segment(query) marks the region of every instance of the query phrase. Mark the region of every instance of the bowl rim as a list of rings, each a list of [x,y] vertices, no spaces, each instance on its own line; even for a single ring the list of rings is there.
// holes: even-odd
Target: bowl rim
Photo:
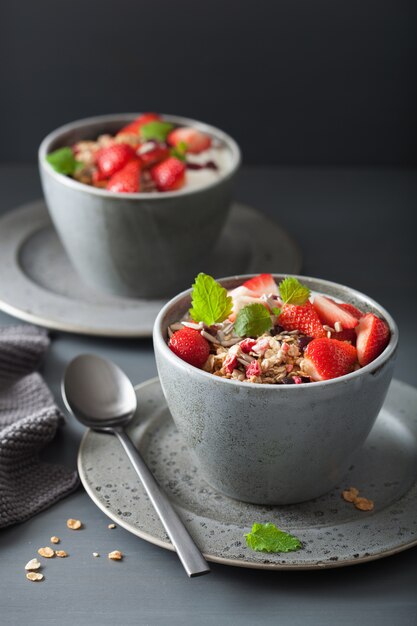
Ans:
[[[326,295],[325,289],[330,287],[345,290],[354,297],[364,299],[370,306],[375,308],[388,324],[390,331],[390,341],[382,353],[370,363],[351,373],[332,379],[292,385],[282,385],[263,383],[253,383],[245,384],[241,381],[219,377],[195,367],[182,360],[173,352],[169,348],[163,336],[162,321],[168,311],[183,298],[190,295],[192,288],[187,289],[170,299],[160,310],[154,323],[153,335],[154,351],[156,346],[160,349],[162,358],[168,359],[173,367],[182,369],[190,375],[196,376],[202,380],[210,381],[220,384],[229,384],[241,389],[258,389],[262,389],[268,392],[272,390],[290,390],[299,389],[300,391],[313,388],[317,389],[345,383],[344,381],[360,378],[368,373],[373,374],[380,368],[394,355],[398,345],[399,330],[396,323],[388,311],[377,302],[362,292],[343,284],[311,276],[291,274],[282,274],[272,273],[273,278],[281,280],[288,276],[303,280],[309,280],[318,282],[324,287],[322,292]],[[243,282],[259,274],[246,274],[226,277],[215,279],[221,283],[231,280],[239,280]]]
[[[241,151],[236,141],[229,135],[216,127],[194,119],[170,114],[160,113],[162,119],[183,126],[192,126],[217,138],[226,145],[232,157],[232,162],[230,168],[215,180],[197,188],[183,188],[175,191],[159,193],[151,192],[119,193],[87,185],[65,175],[56,172],[46,160],[47,155],[51,144],[56,141],[64,134],[91,124],[112,123],[120,121],[121,124],[125,124],[133,120],[143,113],[120,113],[101,115],[79,119],[61,126],[50,132],[42,141],[38,149],[38,155],[39,167],[48,175],[61,184],[75,190],[106,198],[143,199],[149,200],[153,198],[164,199],[202,193],[225,182],[235,174],[239,168],[242,160]]]

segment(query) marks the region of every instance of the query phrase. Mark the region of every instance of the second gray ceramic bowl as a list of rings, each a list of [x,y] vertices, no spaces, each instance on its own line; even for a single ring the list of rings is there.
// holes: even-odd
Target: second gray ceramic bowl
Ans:
[[[134,119],[138,114],[121,114],[84,119],[60,127],[45,138],[39,149],[39,167],[44,194],[51,217],[60,239],[75,269],[84,281],[93,287],[118,296],[152,298],[171,296],[191,283],[196,263],[201,264],[209,256],[225,222],[231,203],[234,182],[240,165],[240,150],[233,139],[214,127],[182,117],[163,115],[164,119],[178,125],[195,127],[221,142],[230,154],[230,165],[216,181],[198,189],[184,188],[174,192],[156,193],[116,193],[86,185],[55,172],[45,158],[48,153],[60,147],[69,146],[82,139],[94,139],[102,133],[114,134],[123,126]]]
[[[179,294],[162,309],[155,322],[153,338],[159,377],[173,420],[194,456],[203,478],[215,488],[233,498],[259,504],[291,504],[318,497],[332,488],[343,478],[355,453],[365,441],[383,404],[392,376],[398,339],[398,330],[392,317],[376,302],[353,289],[323,280],[298,276],[310,289],[353,304],[364,311],[370,311],[385,319],[390,328],[391,336],[389,344],[382,354],[370,364],[348,375],[327,381],[295,385],[276,385],[244,383],[217,377],[191,366],[176,356],[167,346],[167,327],[185,314],[190,304],[190,290]],[[249,276],[221,279],[221,283],[229,289],[241,284]],[[275,275],[279,282],[285,276]]]

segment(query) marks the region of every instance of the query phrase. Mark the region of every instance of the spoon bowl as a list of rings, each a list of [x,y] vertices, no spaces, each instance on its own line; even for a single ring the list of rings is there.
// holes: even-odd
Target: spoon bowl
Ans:
[[[162,490],[130,438],[124,429],[132,418],[137,408],[137,397],[131,382],[122,370],[112,362],[95,355],[83,354],[72,360],[67,366],[62,383],[62,396],[69,411],[84,425],[95,430],[110,432],[117,436],[142,483],[189,577],[198,576],[209,572],[210,568],[166,495]]]
[[[123,371],[114,363],[98,356],[90,354],[82,354],[73,359],[66,368],[62,388],[63,399],[68,409],[86,426],[96,430],[100,430],[127,425],[135,413],[137,406],[137,399],[135,391],[130,381]]]

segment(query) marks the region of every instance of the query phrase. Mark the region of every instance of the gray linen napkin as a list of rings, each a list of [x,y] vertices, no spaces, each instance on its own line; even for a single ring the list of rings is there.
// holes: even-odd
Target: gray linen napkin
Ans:
[[[78,485],[78,474],[60,466],[40,461],[38,454],[41,449],[54,438],[58,426],[64,419],[42,377],[36,371],[49,344],[49,339],[46,331],[37,327],[26,325],[0,327],[0,528],[25,520],[54,503],[74,490]]]

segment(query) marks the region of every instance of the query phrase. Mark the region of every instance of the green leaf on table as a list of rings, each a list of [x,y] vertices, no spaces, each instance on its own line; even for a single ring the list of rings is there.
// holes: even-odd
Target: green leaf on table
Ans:
[[[254,523],[251,532],[244,535],[248,546],[255,551],[269,552],[273,552],[277,553],[294,551],[302,548],[302,542],[296,537],[277,528],[274,524],[270,523],[263,524],[259,523]]]
[[[286,277],[279,285],[279,290],[281,298],[285,304],[303,305],[308,299],[310,295],[310,290],[305,286],[300,283],[297,278],[291,277]]]
[[[192,319],[196,322],[203,322],[209,326],[223,321],[229,316],[232,311],[233,303],[231,297],[227,295],[227,290],[218,283],[210,276],[203,273],[199,273],[193,285],[192,298],[192,306],[189,312]]]
[[[257,337],[270,330],[273,326],[270,313],[264,305],[260,303],[253,303],[245,306],[238,312],[235,323],[234,330],[237,335],[243,337]]]
[[[72,175],[82,164],[75,159],[72,149],[69,147],[65,147],[56,150],[46,156],[46,160],[53,168],[57,172],[64,175]]]
[[[154,140],[160,142],[165,142],[168,134],[173,129],[173,125],[171,123],[159,121],[152,121],[148,123],[141,126],[140,131],[141,138],[146,141]]]

